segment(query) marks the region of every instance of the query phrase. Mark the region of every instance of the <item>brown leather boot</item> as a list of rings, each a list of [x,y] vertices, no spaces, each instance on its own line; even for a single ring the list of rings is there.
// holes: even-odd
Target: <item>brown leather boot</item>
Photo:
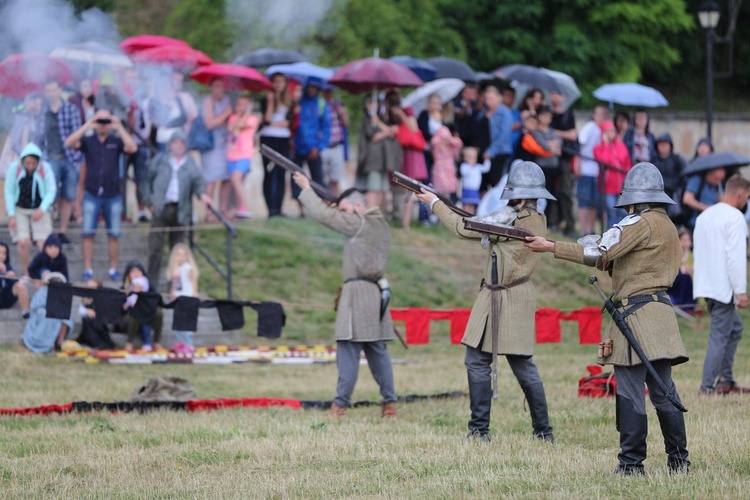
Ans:
[[[397,410],[395,402],[383,403],[381,417],[384,418],[397,418]]]
[[[346,416],[347,408],[338,406],[334,403],[332,403],[329,413],[329,417],[340,418],[342,418]]]

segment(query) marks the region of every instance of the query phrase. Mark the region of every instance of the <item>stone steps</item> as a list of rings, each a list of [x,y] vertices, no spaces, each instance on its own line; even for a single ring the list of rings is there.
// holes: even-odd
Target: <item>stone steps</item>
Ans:
[[[220,344],[237,345],[247,344],[250,338],[241,331],[221,331],[221,327],[216,309],[200,309],[198,329],[194,336],[195,343],[200,346]],[[120,246],[118,270],[122,273],[127,262],[137,260],[146,266],[148,253],[148,225],[124,225]],[[17,304],[12,309],[0,310],[0,344],[17,344],[21,342],[23,330],[26,320],[21,319],[21,308]],[[108,264],[106,231],[101,226],[95,238],[93,266],[96,278],[100,279],[106,287],[117,288],[121,287],[121,281],[111,281],[107,275]],[[72,230],[68,236],[72,244],[64,246],[63,250],[67,258],[70,278],[73,283],[79,283],[84,269],[80,235]],[[162,334],[162,343],[166,346],[172,345],[176,339],[171,328],[173,311],[164,309],[164,328]],[[80,330],[80,319],[76,316],[79,299],[75,298],[72,311],[76,328],[70,338],[76,338]],[[12,264],[18,269],[19,263],[15,246],[9,244]],[[0,241],[10,243],[10,236],[6,226],[1,226],[0,231]],[[119,344],[124,344],[126,335],[114,333],[113,340]],[[166,290],[166,278],[161,278],[158,290]],[[251,320],[254,313],[246,311],[247,321]],[[28,284],[30,295],[34,293],[34,285]],[[214,272],[209,267],[207,272]]]

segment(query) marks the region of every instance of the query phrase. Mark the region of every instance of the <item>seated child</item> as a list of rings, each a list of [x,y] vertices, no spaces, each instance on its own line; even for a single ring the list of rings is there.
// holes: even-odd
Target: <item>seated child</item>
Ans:
[[[67,279],[60,273],[43,272],[42,280],[36,282],[37,291],[31,299],[31,315],[23,330],[23,344],[31,351],[37,353],[45,353],[59,348],[73,326],[71,321],[47,318],[46,306],[48,290],[48,283],[67,283]]]
[[[116,347],[110,336],[109,326],[98,318],[94,309],[94,299],[90,298],[84,298],[78,309],[78,313],[82,321],[81,333],[76,340],[81,344],[96,349],[113,349]],[[98,289],[103,286],[101,282],[90,278],[85,284],[86,287]]]
[[[7,244],[0,242],[0,309],[8,309],[14,306],[16,302],[20,302],[22,318],[28,319],[30,315],[30,308],[28,291],[25,284],[17,279],[10,262],[10,257],[9,248]]]
[[[127,310],[133,308],[136,304],[138,300],[138,292],[149,292],[149,282],[147,277],[143,275],[134,277],[130,281],[130,292],[123,306],[123,310]],[[150,351],[153,349],[152,342],[152,326],[143,324],[139,327],[139,332],[142,343],[142,350],[146,351]]]
[[[62,245],[58,235],[53,233],[49,235],[44,244],[41,252],[36,255],[32,260],[29,266],[28,271],[29,276],[33,279],[40,279],[43,271],[55,272],[63,275],[67,281],[69,279],[68,272],[67,258],[62,251]]]

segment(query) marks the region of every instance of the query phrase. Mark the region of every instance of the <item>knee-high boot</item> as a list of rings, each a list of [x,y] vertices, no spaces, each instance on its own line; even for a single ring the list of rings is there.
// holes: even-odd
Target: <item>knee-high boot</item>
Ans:
[[[471,410],[471,418],[468,424],[469,435],[479,437],[486,439],[489,437],[489,432],[492,397],[492,389],[490,381],[473,381],[469,377],[470,408]]]
[[[670,412],[657,411],[657,414],[664,439],[665,451],[668,456],[667,464],[671,472],[676,473],[685,473],[689,472],[690,461],[688,457],[687,442],[685,426],[683,413],[678,411]]]
[[[643,462],[646,458],[647,452],[647,445],[646,440],[648,433],[648,427],[647,416],[636,413],[633,404],[629,399],[617,396],[619,430],[621,451],[618,455],[619,465],[615,473],[625,475],[643,475],[644,471]]]
[[[539,439],[550,442],[554,442],[553,430],[549,423],[548,408],[543,383],[537,383],[523,388],[529,407],[531,417],[534,436]]]

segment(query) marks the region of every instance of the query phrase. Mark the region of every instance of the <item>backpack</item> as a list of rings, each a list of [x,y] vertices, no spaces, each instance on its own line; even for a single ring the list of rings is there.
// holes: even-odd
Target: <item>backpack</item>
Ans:
[[[202,115],[201,115],[193,122],[187,141],[189,150],[193,150],[201,152],[206,152],[214,149],[214,141],[213,132],[206,127]]]

